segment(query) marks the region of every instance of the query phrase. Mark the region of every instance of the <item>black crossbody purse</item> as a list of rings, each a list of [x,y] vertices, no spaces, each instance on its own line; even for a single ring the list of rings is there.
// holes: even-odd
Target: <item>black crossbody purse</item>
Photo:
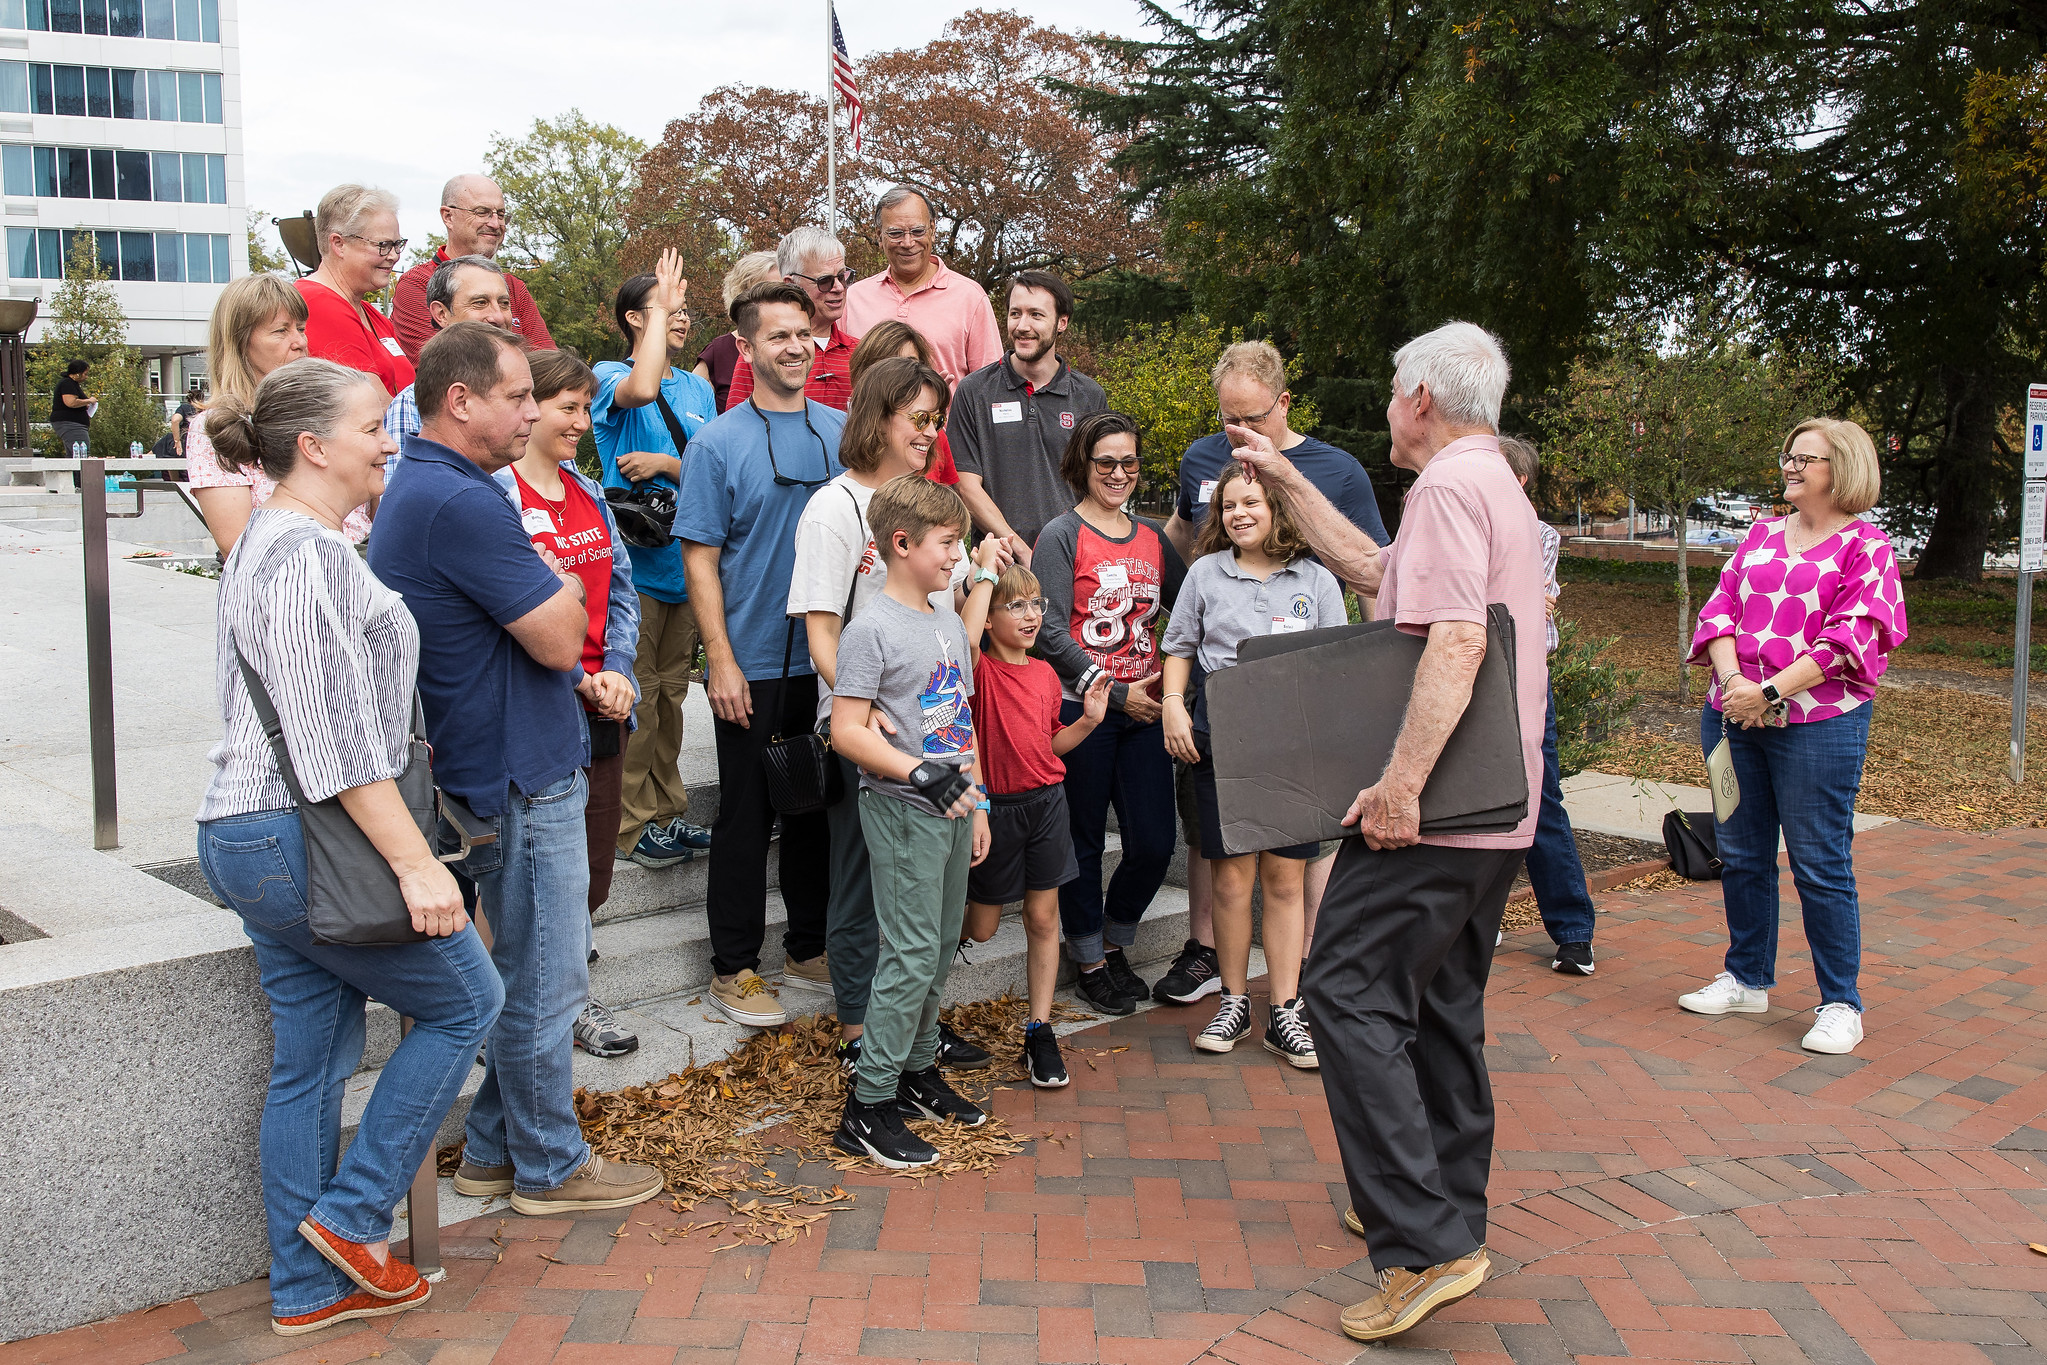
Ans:
[[[761,756],[771,804],[782,815],[799,815],[820,811],[837,804],[844,796],[843,773],[830,748],[828,722],[823,734],[812,728],[797,736],[772,735]],[[786,684],[792,657],[797,618],[792,616],[788,624],[781,681]],[[859,578],[859,566],[856,561],[852,582],[841,614],[842,632],[849,622]],[[858,510],[857,497],[847,488],[848,495]]]

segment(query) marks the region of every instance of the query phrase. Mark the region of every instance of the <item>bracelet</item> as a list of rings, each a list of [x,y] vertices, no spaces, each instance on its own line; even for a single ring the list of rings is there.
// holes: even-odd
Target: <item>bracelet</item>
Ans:
[[[1185,693],[1162,694],[1160,699],[1162,704],[1163,700],[1171,699],[1178,699],[1182,700],[1184,705],[1185,697]]]

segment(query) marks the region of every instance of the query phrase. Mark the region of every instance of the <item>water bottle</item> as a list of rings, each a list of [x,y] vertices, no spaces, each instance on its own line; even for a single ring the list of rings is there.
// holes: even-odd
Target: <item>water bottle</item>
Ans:
[[[145,449],[139,441],[131,441],[129,447],[129,457],[132,459],[140,459],[145,458]]]

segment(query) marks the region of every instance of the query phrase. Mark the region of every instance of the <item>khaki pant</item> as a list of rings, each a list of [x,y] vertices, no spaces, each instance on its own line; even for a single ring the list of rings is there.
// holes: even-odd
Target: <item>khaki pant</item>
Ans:
[[[627,737],[617,849],[622,854],[630,853],[648,822],[665,823],[686,815],[689,801],[678,769],[684,719],[682,710],[700,637],[695,615],[689,603],[671,604],[641,594],[641,618],[635,674],[640,696],[636,712],[637,728]]]

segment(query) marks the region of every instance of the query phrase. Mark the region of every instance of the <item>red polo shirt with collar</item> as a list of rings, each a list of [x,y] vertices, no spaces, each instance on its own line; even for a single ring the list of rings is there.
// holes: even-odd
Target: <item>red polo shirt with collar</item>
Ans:
[[[438,249],[432,259],[416,265],[399,278],[394,287],[391,320],[400,344],[409,360],[416,363],[421,349],[436,334],[426,301],[427,288],[434,270],[449,259],[446,249]],[[513,308],[513,329],[522,334],[533,349],[557,349],[530,291],[518,277],[506,271],[505,276]]]

